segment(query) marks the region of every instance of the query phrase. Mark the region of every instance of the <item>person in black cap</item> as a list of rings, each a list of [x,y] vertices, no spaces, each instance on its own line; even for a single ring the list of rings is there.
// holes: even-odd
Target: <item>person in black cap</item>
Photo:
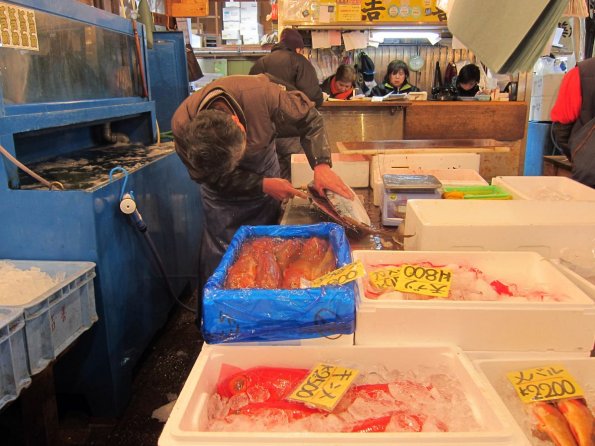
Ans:
[[[297,29],[285,28],[280,35],[280,42],[272,47],[271,53],[257,60],[249,72],[250,75],[267,74],[272,76],[286,86],[288,90],[298,90],[304,93],[318,108],[323,102],[323,96],[315,70],[311,64],[302,54],[304,46],[303,38]],[[304,153],[298,138],[280,138],[276,140],[277,152],[281,169],[281,178],[290,179],[291,154]]]

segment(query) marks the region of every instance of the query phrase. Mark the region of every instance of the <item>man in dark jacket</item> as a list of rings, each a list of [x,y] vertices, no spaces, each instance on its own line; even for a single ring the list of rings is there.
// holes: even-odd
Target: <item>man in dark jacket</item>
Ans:
[[[304,47],[304,43],[301,35],[296,29],[285,28],[280,35],[280,42],[272,48],[271,53],[257,60],[249,72],[251,75],[267,73],[283,82],[290,88],[296,89],[304,93],[318,107],[323,103],[323,96],[315,70],[311,64],[301,53]],[[303,152],[297,138],[278,138],[276,142],[276,149],[279,159],[282,178],[290,179],[291,154]]]
[[[330,152],[321,116],[305,95],[298,91],[288,91],[265,75],[252,76],[228,76],[215,81],[186,99],[175,112],[172,122],[176,151],[188,169],[191,178],[201,185],[202,204],[205,217],[200,259],[200,274],[203,285],[219,263],[235,232],[241,225],[257,225],[276,224],[279,216],[280,201],[303,193],[293,188],[287,180],[279,178],[279,166],[274,147],[274,135],[298,136],[314,172],[315,187],[320,192],[327,188],[352,199],[352,192],[332,170]]]

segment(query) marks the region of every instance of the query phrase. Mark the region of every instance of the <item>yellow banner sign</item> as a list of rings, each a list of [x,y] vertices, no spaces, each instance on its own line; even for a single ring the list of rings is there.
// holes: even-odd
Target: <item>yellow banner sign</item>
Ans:
[[[399,267],[389,267],[374,271],[369,274],[370,281],[375,288],[384,289],[390,289],[403,292],[418,294],[426,296],[441,298],[447,298],[449,294],[452,280],[452,271],[448,269],[444,268],[423,267],[418,265],[402,265]]]
[[[525,403],[553,400],[564,398],[583,396],[583,390],[569,372],[565,369],[563,365],[557,364],[511,372],[506,374],[508,379],[513,385],[520,399]]]
[[[373,22],[377,21],[384,22],[398,21],[399,22],[437,22],[446,21],[446,16],[445,12],[437,8],[435,0],[362,0],[361,17],[361,21]]]
[[[357,370],[320,363],[316,365],[309,375],[303,380],[295,391],[290,395],[288,399],[294,401],[302,402],[309,406],[320,408],[328,411],[332,411],[347,391],[359,373]]]

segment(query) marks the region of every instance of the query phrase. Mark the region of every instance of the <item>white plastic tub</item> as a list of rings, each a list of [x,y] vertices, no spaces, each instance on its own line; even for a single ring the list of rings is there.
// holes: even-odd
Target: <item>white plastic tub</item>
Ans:
[[[398,174],[409,173],[415,171],[432,169],[457,171],[464,170],[464,179],[459,179],[466,182],[471,175],[466,172],[469,170],[478,172],[480,164],[480,155],[472,153],[452,153],[450,154],[382,154],[373,156],[370,165],[370,184],[373,190],[373,202],[375,206],[380,206],[382,199],[383,184],[382,177],[385,174]],[[478,184],[486,184],[484,180],[477,173],[478,178],[471,178],[471,181],[482,179],[483,183]],[[474,185],[478,183],[465,183],[461,184],[457,183],[457,185]],[[460,175],[456,173],[452,175]]]
[[[332,159],[333,169],[343,180],[348,185],[353,188],[359,188],[368,187],[369,183],[369,164],[370,166],[369,156],[354,154],[344,154],[332,153]],[[291,182],[294,187],[302,187],[313,181],[313,171],[307,159],[306,155],[298,154],[291,155]]]
[[[569,279],[579,288],[595,302],[595,284],[590,280],[588,280],[584,277],[563,264],[561,263],[559,259],[552,259],[552,263]]]
[[[433,265],[454,264],[476,267],[492,280],[498,280],[507,285],[515,284],[522,289],[529,290],[539,289],[565,297],[564,302],[490,301],[456,301],[443,299],[419,300],[370,299],[366,297],[363,279],[359,279],[360,303],[356,315],[355,345],[392,345],[402,343],[424,343],[449,342],[457,345],[464,350],[477,351],[556,351],[580,353],[588,357],[595,339],[595,303],[547,260],[534,252],[442,252],[356,251],[352,252],[354,260],[361,260],[365,265],[383,265],[426,262],[430,261]],[[561,332],[553,327],[560,327]]]
[[[458,348],[447,346],[403,347],[250,347],[214,346],[210,345],[203,348],[184,386],[159,440],[159,446],[195,445],[200,446],[216,445],[221,446],[254,444],[269,445],[373,445],[417,445],[421,444],[440,445],[527,445],[503,406],[488,387],[486,382],[478,378],[478,374],[470,362]],[[331,362],[335,364],[369,366],[382,364],[391,369],[410,370],[424,366],[442,368],[447,373],[461,382],[476,419],[484,429],[476,432],[418,433],[365,433],[263,432],[206,432],[207,418],[206,405],[210,395],[214,392],[222,364],[228,364],[243,368],[258,366],[293,367],[309,368],[318,362]]]
[[[581,248],[591,244],[595,234],[595,207],[592,202],[566,201],[545,202],[518,200],[421,200],[408,202],[404,230],[404,250],[461,251],[535,251],[547,258],[558,258],[563,250],[570,248]]]
[[[557,364],[562,364],[581,386],[586,393],[585,397],[592,411],[595,409],[595,358],[582,358],[554,357],[548,358],[527,356],[523,358],[508,358],[474,361],[475,365],[488,380],[495,391],[506,406],[530,443],[536,446],[552,446],[552,441],[543,441],[534,436],[531,430],[531,423],[524,403],[522,403],[505,374],[509,372]]]
[[[578,182],[566,177],[552,176],[500,176],[492,178],[492,185],[496,185],[501,187],[507,191],[516,199],[547,201],[595,201],[595,190]]]
[[[5,260],[19,269],[26,270],[35,267],[54,278],[65,276],[58,284],[34,297],[21,302],[15,303],[14,299],[10,299],[11,305],[5,305],[0,298],[0,307],[21,309],[24,313],[28,356],[30,372],[33,375],[43,370],[47,365],[51,361],[65,349],[83,332],[89,328],[97,319],[95,303],[93,280],[95,276],[95,264],[90,262],[32,261]]]
[[[28,370],[24,328],[25,324],[22,309],[0,308],[0,409],[9,402],[17,398],[21,390],[29,385],[31,381]]]

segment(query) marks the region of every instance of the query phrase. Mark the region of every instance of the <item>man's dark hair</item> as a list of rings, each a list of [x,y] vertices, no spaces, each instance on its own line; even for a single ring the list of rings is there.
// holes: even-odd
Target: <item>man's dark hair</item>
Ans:
[[[230,114],[217,110],[206,110],[200,112],[176,132],[175,143],[185,153],[186,157],[192,168],[194,177],[206,180],[228,174],[236,168],[244,152],[245,140],[245,134],[233,120]]]
[[[344,82],[353,84],[356,79],[356,70],[350,65],[346,65],[344,64],[339,66],[336,72],[336,78],[335,76],[336,81]]]
[[[480,71],[478,66],[473,64],[469,64],[462,67],[457,77],[457,84],[465,84],[474,81],[479,84],[480,80]]]
[[[399,70],[403,70],[405,74],[406,80],[405,78],[404,84],[408,82],[409,73],[409,69],[407,65],[404,61],[400,60],[393,60],[388,65],[386,74],[384,78],[384,82],[387,83],[389,82],[391,74],[396,74]]]

